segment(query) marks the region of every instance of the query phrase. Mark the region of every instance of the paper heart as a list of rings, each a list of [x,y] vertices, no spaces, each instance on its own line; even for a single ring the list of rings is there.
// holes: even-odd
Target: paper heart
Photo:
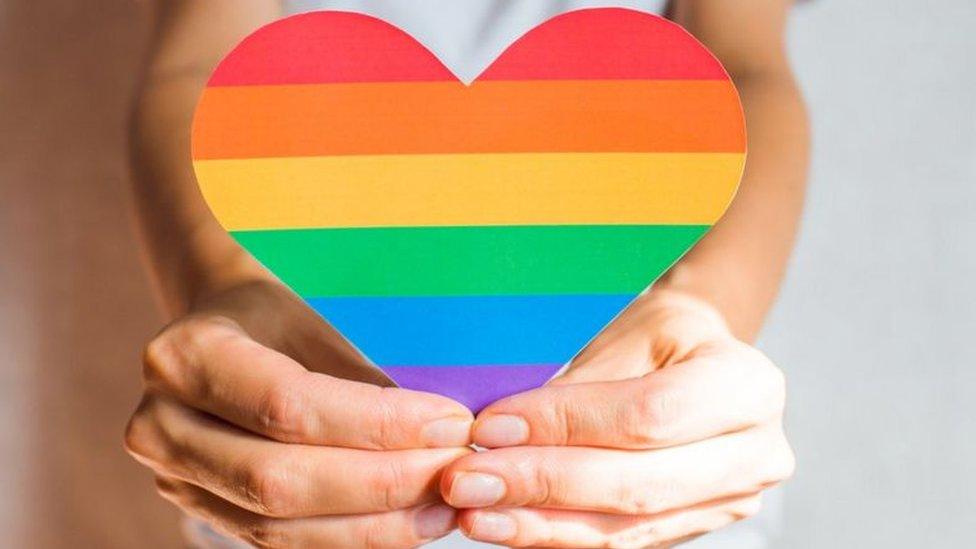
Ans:
[[[248,37],[220,64],[201,98],[193,128],[193,159],[200,187],[216,218],[235,239],[333,325],[400,386],[452,396],[476,411],[498,398],[544,384],[635,297],[689,249],[720,218],[738,187],[745,159],[744,121],[736,90],[719,62],[682,28],[659,17],[626,9],[589,9],[567,13],[543,23],[515,42],[470,86],[461,83],[433,54],[395,26],[363,14],[329,11],[299,15],[270,24]]]

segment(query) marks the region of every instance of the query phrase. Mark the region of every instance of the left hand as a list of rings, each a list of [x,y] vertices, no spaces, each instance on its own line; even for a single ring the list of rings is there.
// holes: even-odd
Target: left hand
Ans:
[[[781,427],[785,392],[783,375],[762,353],[733,337],[719,313],[701,300],[668,291],[654,291],[642,296],[575,359],[568,372],[545,387],[501,400],[480,412],[473,429],[475,443],[491,450],[460,458],[446,469],[441,481],[441,494],[450,505],[464,509],[459,518],[461,528],[470,538],[512,546],[579,547],[637,547],[669,545],[689,539],[757,513],[762,491],[792,475],[795,459]]]

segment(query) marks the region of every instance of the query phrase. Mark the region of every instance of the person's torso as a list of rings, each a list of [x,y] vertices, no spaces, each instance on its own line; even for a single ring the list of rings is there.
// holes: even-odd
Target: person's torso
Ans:
[[[625,7],[658,14],[664,11],[667,0],[470,0],[285,0],[285,10],[288,15],[311,10],[330,9],[359,12],[374,16],[394,24],[414,37],[428,48],[463,81],[472,81],[514,41],[540,23],[560,13],[590,7]]]

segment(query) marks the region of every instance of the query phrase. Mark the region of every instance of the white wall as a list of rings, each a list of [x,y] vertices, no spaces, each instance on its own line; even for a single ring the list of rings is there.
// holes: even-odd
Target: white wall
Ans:
[[[800,460],[797,476],[787,487],[783,547],[961,547],[974,545],[973,513],[976,508],[976,350],[976,60],[976,1],[910,2],[906,0],[860,0],[856,2],[817,0],[795,10],[791,49],[815,122],[815,163],[804,229],[787,284],[761,345],[787,371],[790,383],[789,430]]]

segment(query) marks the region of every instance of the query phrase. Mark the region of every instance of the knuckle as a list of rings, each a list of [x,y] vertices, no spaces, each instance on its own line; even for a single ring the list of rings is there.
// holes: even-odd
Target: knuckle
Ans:
[[[656,545],[664,541],[655,528],[644,525],[641,526],[630,531],[626,531],[610,535],[602,547],[609,549],[632,549],[645,548]]]
[[[545,506],[551,506],[559,505],[564,499],[566,491],[565,487],[562,481],[562,476],[552,473],[556,468],[547,466],[543,463],[532,465],[531,481],[530,485],[533,486],[534,497],[530,503],[534,505]]]
[[[647,391],[634,403],[634,407],[624,423],[624,432],[629,440],[636,445],[649,448],[667,446],[674,438],[676,421],[681,415],[681,398],[672,390],[661,390],[659,391]]]
[[[243,535],[245,541],[261,549],[273,549],[291,547],[295,546],[286,531],[275,519],[259,519],[249,524],[244,528]]]
[[[241,330],[234,327],[238,326],[234,321],[222,316],[192,316],[182,319],[171,327],[171,339],[185,356],[189,356],[207,349],[212,349],[229,341],[238,338],[241,334]]]
[[[124,447],[129,454],[135,457],[146,459],[158,457],[159,451],[159,439],[152,412],[153,406],[151,397],[146,397],[130,419],[126,427],[123,439]]]
[[[577,410],[573,410],[573,402],[567,399],[558,399],[550,397],[546,397],[537,408],[541,413],[541,425],[549,427],[554,435],[555,444],[565,446],[572,445],[583,438],[575,418],[579,417]]]
[[[294,475],[293,469],[289,466],[287,459],[265,459],[253,461],[246,467],[242,484],[245,497],[260,514],[269,517],[289,517],[294,511],[294,497],[292,490]]]
[[[402,461],[395,459],[389,459],[375,468],[373,474],[368,477],[366,482],[374,507],[379,510],[390,511],[400,509],[406,506],[403,495],[408,491],[403,489],[407,484],[407,472]]]
[[[181,502],[178,500],[176,492],[171,488],[167,486],[157,484],[156,491],[159,496],[165,500],[169,501],[175,505],[182,507]]]
[[[195,503],[178,482],[165,479],[162,477],[157,476],[155,480],[156,491],[159,496],[180,508],[189,511],[193,510]]]
[[[646,515],[655,514],[667,510],[670,502],[676,501],[684,489],[676,481],[669,479],[663,479],[653,483],[653,487],[643,483],[623,482],[618,486],[616,496],[617,510],[631,515]]]
[[[149,452],[148,446],[149,436],[146,424],[146,420],[138,412],[129,421],[124,434],[124,447],[129,454],[136,456],[145,457]]]
[[[304,394],[299,384],[294,383],[289,380],[283,380],[270,387],[259,406],[258,419],[263,430],[270,436],[286,441],[295,441],[304,440],[309,433]]]
[[[402,420],[397,407],[391,400],[382,398],[377,400],[374,406],[375,420],[374,428],[367,441],[368,449],[379,450],[394,447],[399,439],[399,435],[402,427]]]
[[[762,507],[762,500],[761,496],[755,496],[742,501],[733,506],[731,512],[733,520],[737,521],[747,519],[757,515],[760,511]]]
[[[179,320],[171,326],[187,344],[205,346],[214,340],[231,335],[238,335],[241,331],[240,325],[228,317],[220,315],[190,315]]]
[[[389,526],[377,518],[368,521],[362,525],[358,537],[360,545],[366,549],[394,549],[402,547],[410,547],[411,545],[402,540],[398,543],[394,542],[391,538]]]
[[[174,483],[160,476],[156,476],[154,480],[157,492],[161,494],[170,494],[175,492],[176,488]]]
[[[148,387],[172,388],[179,385],[180,372],[184,363],[183,356],[178,344],[171,338],[169,332],[164,332],[149,342],[144,348],[142,358],[144,381]]]
[[[238,335],[239,331],[233,330],[234,322],[228,318],[214,316],[210,317],[190,316],[176,321],[170,325],[148,343],[143,350],[143,374],[146,385],[164,390],[179,390],[183,385],[187,368],[192,364],[193,355],[203,349],[207,349],[232,336]]]

